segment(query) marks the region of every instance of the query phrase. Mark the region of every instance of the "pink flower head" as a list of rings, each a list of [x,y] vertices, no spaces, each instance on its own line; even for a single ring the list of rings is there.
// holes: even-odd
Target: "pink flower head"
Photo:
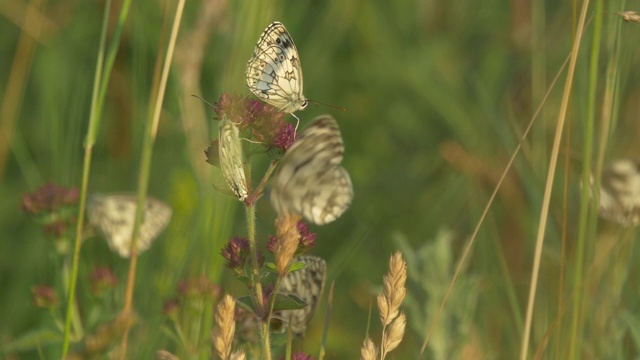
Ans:
[[[249,255],[250,248],[249,242],[247,238],[233,237],[226,246],[222,249],[221,254],[227,262],[226,266],[232,269],[236,269],[241,270],[243,269]]]
[[[297,224],[298,233],[299,232],[301,237],[299,246],[306,250],[315,247],[316,234],[309,231],[307,224],[300,220]]]
[[[117,284],[117,278],[113,272],[107,267],[99,267],[97,266],[93,268],[91,273],[89,277],[92,288],[92,293],[96,296],[100,297],[106,292],[114,288]]]
[[[278,238],[272,235],[269,235],[269,239],[266,246],[269,252],[273,254],[275,253],[275,249],[278,242]]]
[[[294,142],[296,138],[296,133],[293,124],[285,123],[280,129],[277,133],[273,143],[273,147],[286,151]]]
[[[295,254],[297,256],[301,255],[305,253],[312,248],[316,246],[315,241],[317,234],[310,232],[306,223],[299,221],[296,226],[298,231],[300,235],[298,247]],[[269,239],[266,246],[269,252],[274,253],[279,240],[278,238],[272,235],[269,235]]]
[[[231,94],[223,93],[214,105],[213,109],[216,114],[218,119],[222,119],[225,116],[236,124],[241,124],[248,116],[246,106],[247,98],[236,94]]]
[[[53,307],[59,303],[59,300],[53,288],[47,285],[38,285],[32,288],[32,297],[33,301],[36,306],[45,308],[49,308]]]
[[[291,357],[291,360],[316,360],[310,355],[308,355],[301,351],[300,351],[293,353]],[[283,357],[281,357],[281,360],[285,358]]]
[[[175,298],[171,298],[173,299],[168,299],[163,302],[162,311],[162,312],[170,318],[175,320],[177,318],[180,307],[180,303],[179,299]]]
[[[49,182],[34,192],[24,195],[22,201],[22,208],[29,214],[35,215],[44,212],[54,212],[60,208],[60,207],[73,205],[78,201],[79,195],[78,189],[74,188],[65,188]]]

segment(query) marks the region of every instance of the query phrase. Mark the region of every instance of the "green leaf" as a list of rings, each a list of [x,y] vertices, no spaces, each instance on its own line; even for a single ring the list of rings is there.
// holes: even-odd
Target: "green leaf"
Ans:
[[[236,302],[240,307],[253,313],[256,313],[256,309],[253,300],[251,296],[243,296],[236,299]]]
[[[274,311],[287,310],[295,310],[305,308],[307,305],[307,303],[298,297],[294,295],[288,295],[277,293],[275,298],[274,307]]]
[[[250,278],[244,274],[239,272],[235,272],[233,273],[236,278],[237,279],[244,284],[248,286],[252,283],[250,283]]]
[[[290,268],[289,272],[294,272],[302,269],[306,267],[306,264],[301,262],[293,262],[293,263]],[[264,267],[267,271],[272,273],[277,274],[276,265],[272,262],[268,262],[267,264],[266,262]]]
[[[275,264],[272,262],[268,262],[264,264],[264,269],[268,271],[269,272],[273,273],[277,273]]]
[[[306,264],[301,262],[294,262],[291,266],[289,271],[290,273],[293,272],[300,270],[306,267]]]
[[[3,345],[3,352],[10,352],[32,350],[47,344],[61,343],[62,339],[62,334],[59,330],[47,329],[45,328],[26,333],[7,344]]]

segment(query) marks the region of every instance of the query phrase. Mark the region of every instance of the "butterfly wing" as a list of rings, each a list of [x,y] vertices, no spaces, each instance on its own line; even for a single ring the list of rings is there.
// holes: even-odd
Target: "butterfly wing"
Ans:
[[[264,31],[255,47],[252,58],[247,62],[246,78],[247,84],[252,93],[262,100],[284,112],[289,113],[304,109],[309,103],[303,95],[303,79],[301,66],[297,50],[292,38],[282,23],[273,21]]]
[[[289,214],[293,213],[303,215],[308,221],[321,225],[331,222],[340,216],[350,205],[353,195],[352,183],[346,170],[340,166],[344,153],[344,145],[338,125],[334,118],[328,115],[316,117],[308,128],[304,130],[284,156],[274,177],[272,183],[271,202],[274,208],[279,215]]]
[[[100,230],[106,239],[110,248],[122,257],[130,257],[131,238],[136,210],[136,196],[127,194],[111,194],[107,195],[95,194],[90,198],[87,206],[90,223]],[[141,225],[137,246],[139,254],[148,249],[153,241],[167,225],[172,215],[172,209],[167,204],[147,196],[143,221]]]
[[[281,284],[281,291],[285,294],[291,294],[296,296],[308,304],[306,307],[298,310],[283,310],[278,315],[282,318],[284,322],[290,321],[289,325],[294,333],[303,337],[307,325],[313,316],[317,305],[322,294],[324,287],[326,275],[326,262],[322,258],[314,256],[300,256],[294,261],[303,263],[306,265],[303,269],[287,274]]]
[[[332,171],[328,172],[319,178],[315,187],[308,190],[304,200],[300,202],[297,206],[304,217],[314,223],[320,225],[332,222],[342,215],[346,210],[350,204],[353,197],[353,189],[350,177],[347,171],[342,167],[337,167]]]
[[[170,221],[172,214],[172,208],[165,203],[153,198],[147,197],[143,221],[141,225],[138,243],[138,252],[140,253],[148,249],[152,243],[166,227]]]
[[[607,219],[628,227],[640,224],[640,163],[631,159],[621,159],[614,162],[605,169],[600,186],[600,195],[598,209],[600,216]]]
[[[243,161],[243,154],[241,141],[239,135],[239,129],[234,123],[225,116],[220,122],[219,135],[219,150],[220,166],[224,176],[229,186],[240,201],[244,201],[248,195],[247,181],[244,170]]]
[[[103,235],[112,251],[117,252],[121,257],[125,257],[129,256],[129,247],[125,245],[130,244],[130,238],[133,228],[133,222],[131,214],[135,214],[135,205],[129,202],[118,201],[112,196],[95,194],[91,196],[87,205],[89,222],[97,228]]]

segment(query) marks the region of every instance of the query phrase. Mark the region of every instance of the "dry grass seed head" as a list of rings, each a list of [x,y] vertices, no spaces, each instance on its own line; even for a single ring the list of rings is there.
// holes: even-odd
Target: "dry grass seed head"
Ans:
[[[406,289],[405,285],[407,276],[406,263],[403,259],[401,252],[398,251],[391,256],[389,263],[389,272],[385,275],[383,280],[384,284],[384,290],[382,296],[379,295],[377,299],[378,307],[383,325],[388,325],[398,315],[399,309],[406,295]]]
[[[284,277],[287,273],[290,267],[291,262],[299,243],[300,235],[297,224],[301,217],[297,215],[287,215],[277,219],[276,222],[277,234],[278,242],[275,249],[275,257],[276,269],[279,277]]]
[[[640,15],[635,11],[625,11],[621,12],[617,12],[616,15],[618,15],[622,17],[625,22],[631,22],[640,23]]]
[[[390,316],[390,312],[389,305],[386,298],[384,293],[380,293],[377,297],[377,301],[378,309],[380,315],[381,323],[386,326],[394,319]]]
[[[370,338],[367,338],[363,343],[363,345],[361,349],[361,360],[373,360],[377,359],[378,353],[378,349]]]
[[[406,317],[404,313],[400,313],[390,325],[387,331],[383,340],[383,347],[385,350],[385,352],[389,352],[395,349],[399,345],[402,340],[405,331],[406,325]]]
[[[160,350],[155,353],[155,359],[158,360],[179,360],[179,358],[170,352],[166,350]]]
[[[244,360],[246,359],[246,355],[244,350],[241,349],[231,354],[230,359],[231,360]]]
[[[219,302],[216,308],[215,323],[216,327],[212,335],[212,343],[218,355],[221,359],[229,359],[235,330],[235,321],[234,317],[235,309],[235,300],[229,294],[225,294],[223,298]]]

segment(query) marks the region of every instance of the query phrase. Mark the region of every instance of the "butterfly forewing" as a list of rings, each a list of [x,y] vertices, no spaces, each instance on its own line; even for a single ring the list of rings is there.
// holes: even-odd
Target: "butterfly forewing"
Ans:
[[[304,268],[286,275],[281,284],[281,292],[285,294],[291,294],[296,296],[305,302],[307,306],[301,309],[295,310],[283,310],[278,314],[285,322],[290,321],[289,325],[293,333],[303,336],[307,325],[313,316],[316,307],[322,294],[324,287],[326,275],[326,262],[322,258],[314,256],[300,256],[294,260],[305,264]]]
[[[262,100],[284,112],[289,113],[304,109],[308,103],[303,94],[303,75],[297,50],[292,38],[282,23],[273,21],[264,31],[256,45],[252,58],[247,62],[246,78],[247,84],[252,93]]]
[[[271,201],[274,208],[279,215],[290,214],[298,214],[303,216],[309,221],[319,225],[325,224],[335,220],[349,207],[353,196],[353,189],[349,175],[345,169],[340,166],[344,153],[344,145],[337,122],[331,116],[323,115],[313,120],[312,124],[302,132],[296,141],[283,157],[272,183]]]
[[[229,119],[225,116],[220,122],[219,133],[219,150],[220,166],[226,181],[236,196],[240,201],[244,201],[248,195],[248,188],[243,163],[243,151],[238,127]]]
[[[131,239],[135,217],[137,196],[128,194],[111,194],[105,195],[95,194],[90,197],[87,207],[90,223],[102,232],[112,250],[116,252],[122,257],[130,257]],[[150,247],[153,241],[168,224],[172,215],[172,209],[167,204],[147,196],[144,215],[140,228],[137,246],[138,253],[142,253]]]
[[[614,162],[604,170],[601,182],[598,209],[600,216],[604,218],[618,223],[624,226],[637,226],[640,222],[640,162],[629,159],[622,159]]]

